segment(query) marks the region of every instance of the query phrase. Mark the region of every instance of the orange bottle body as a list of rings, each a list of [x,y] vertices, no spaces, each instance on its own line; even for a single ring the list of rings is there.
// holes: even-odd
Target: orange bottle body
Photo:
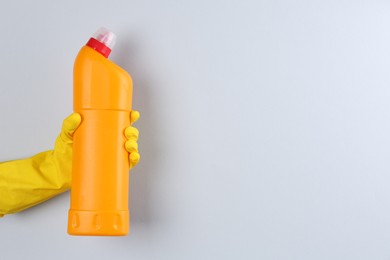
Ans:
[[[75,132],[73,138],[73,158],[72,173],[71,206],[69,211],[68,228],[68,233],[74,235],[126,235],[129,230],[129,215],[128,204],[129,182],[129,163],[128,154],[124,145],[126,140],[124,129],[130,125],[130,114],[132,103],[132,80],[128,73],[96,51],[85,45],[80,51],[76,59],[74,67],[74,111],[80,114],[82,119],[80,126]]]

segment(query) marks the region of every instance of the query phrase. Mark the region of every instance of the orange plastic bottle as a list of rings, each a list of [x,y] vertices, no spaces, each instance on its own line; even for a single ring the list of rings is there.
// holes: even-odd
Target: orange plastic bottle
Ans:
[[[128,154],[124,146],[126,140],[124,129],[130,125],[130,113],[132,105],[132,79],[126,71],[107,59],[115,39],[115,34],[103,28],[96,33],[80,51],[75,61],[74,68],[74,111],[81,114],[82,122],[74,134],[71,203],[68,219],[68,233],[72,235],[107,235],[111,236],[126,235],[129,230],[129,212],[128,208],[129,166]]]

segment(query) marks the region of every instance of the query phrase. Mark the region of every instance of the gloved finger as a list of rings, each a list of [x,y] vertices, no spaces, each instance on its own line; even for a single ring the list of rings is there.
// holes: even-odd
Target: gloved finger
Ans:
[[[61,135],[65,142],[66,141],[72,141],[73,135],[73,134],[80,124],[81,122],[81,115],[77,113],[72,113],[72,114],[65,119],[64,119],[62,127]]]
[[[140,113],[138,111],[134,110],[130,112],[130,124],[132,124],[140,118]]]
[[[128,140],[130,140],[137,141],[139,136],[139,132],[137,128],[130,126],[125,129],[125,135]]]
[[[137,152],[133,152],[131,153],[130,153],[129,157],[130,165],[130,169],[134,168],[133,167],[137,165],[140,160],[140,154]]]
[[[129,153],[138,152],[138,144],[137,142],[132,140],[129,140],[125,142],[125,147],[126,149]]]

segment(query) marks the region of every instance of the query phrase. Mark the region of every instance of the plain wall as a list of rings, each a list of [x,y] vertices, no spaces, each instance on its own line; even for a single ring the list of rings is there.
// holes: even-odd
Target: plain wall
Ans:
[[[264,259],[331,260],[390,259],[390,2],[377,0],[291,1],[98,1],[38,1],[4,1],[0,9],[1,38],[0,43],[0,116],[1,120],[0,161],[27,157],[52,148],[64,118],[72,112],[72,72],[74,59],[79,49],[101,25],[117,33],[118,39],[111,59],[129,71],[134,81],[134,108],[141,112],[141,119],[135,125],[140,131],[141,162],[131,173],[131,233],[126,237],[73,237],[66,234],[69,199],[68,192],[34,208],[0,219],[0,259]]]

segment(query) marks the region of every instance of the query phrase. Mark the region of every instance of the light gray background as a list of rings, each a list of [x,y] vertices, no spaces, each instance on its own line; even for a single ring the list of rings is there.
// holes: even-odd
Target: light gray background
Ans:
[[[0,161],[21,158],[52,148],[63,119],[72,112],[72,71],[74,58],[81,47],[98,27],[105,26],[117,33],[118,42],[110,58],[130,72],[134,80],[134,108],[141,110],[142,118],[136,125],[141,133],[139,144],[143,160],[131,174],[131,234],[126,237],[70,237],[66,233],[69,192],[31,209],[0,219],[0,259],[289,259],[390,259],[390,1],[205,1],[5,1],[0,8],[1,39],[0,77],[1,81],[0,110],[1,124]]]

